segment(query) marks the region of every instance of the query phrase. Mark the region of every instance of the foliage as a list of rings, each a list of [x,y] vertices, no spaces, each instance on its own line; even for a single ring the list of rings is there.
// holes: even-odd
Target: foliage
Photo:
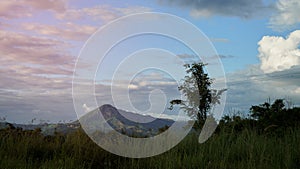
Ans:
[[[265,134],[265,133],[273,135],[284,135],[284,133],[287,129],[300,127],[300,107],[287,107],[284,99],[277,99],[271,104],[270,102],[266,102],[262,104],[253,106],[250,109],[250,113],[248,118],[243,118],[239,116],[224,116],[220,122],[218,128],[224,130],[231,130],[238,133],[246,129],[250,129],[257,132],[261,134]]]
[[[283,99],[276,99],[273,104],[266,102],[263,104],[256,106],[251,106],[250,111],[251,117],[257,120],[259,129],[268,130],[272,128],[281,129],[281,128],[294,127],[298,125],[299,125],[300,119],[300,109],[296,107],[294,108],[286,108],[286,105]]]
[[[183,93],[187,100],[179,100],[177,99],[170,101],[171,107],[169,108],[173,109],[173,105],[177,104],[181,105],[181,108],[185,110],[190,117],[196,121],[196,128],[200,129],[203,125],[209,114],[210,109],[213,104],[219,104],[220,97],[222,93],[226,91],[226,89],[220,90],[211,89],[211,85],[213,81],[208,75],[205,71],[204,68],[206,64],[200,62],[200,63],[187,64],[183,66],[185,66],[187,75],[183,78],[183,84],[177,89]]]

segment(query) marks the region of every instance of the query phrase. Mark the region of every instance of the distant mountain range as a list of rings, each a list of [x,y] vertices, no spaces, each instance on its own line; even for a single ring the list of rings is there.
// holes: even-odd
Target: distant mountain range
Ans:
[[[19,124],[3,122],[0,122],[0,129],[11,127],[20,128],[24,130],[33,130],[37,128],[41,128],[43,135],[53,135],[56,131],[65,134],[76,130],[82,125],[85,131],[92,133],[99,130],[103,131],[104,127],[108,132],[111,128],[121,133],[129,136],[140,137],[144,137],[156,135],[160,132],[166,129],[172,125],[174,121],[169,119],[155,118],[151,116],[146,116],[135,113],[129,112],[122,110],[116,108],[111,105],[106,104],[88,113],[82,117],[78,120],[71,123],[66,123],[50,124],[46,123],[40,124]],[[100,114],[101,112],[106,121],[100,121]],[[124,117],[130,118],[128,119]]]

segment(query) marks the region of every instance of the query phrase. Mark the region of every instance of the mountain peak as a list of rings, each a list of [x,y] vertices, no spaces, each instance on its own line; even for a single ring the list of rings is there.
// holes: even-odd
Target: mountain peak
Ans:
[[[124,134],[124,132],[130,136],[131,135],[143,137],[147,136],[156,135],[159,131],[159,129],[167,126],[171,126],[174,122],[173,120],[165,119],[155,118],[151,116],[146,116],[139,114],[126,111],[119,109],[109,104],[104,104],[94,111],[87,114],[80,119],[80,122],[84,122],[84,126],[97,130],[97,123],[103,124],[103,120],[102,122],[98,121],[102,118],[99,118],[100,113],[102,114],[105,120],[110,127],[119,132]]]

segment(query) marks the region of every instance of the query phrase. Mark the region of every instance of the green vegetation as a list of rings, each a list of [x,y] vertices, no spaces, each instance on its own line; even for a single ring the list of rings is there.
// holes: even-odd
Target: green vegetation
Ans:
[[[167,152],[158,156],[142,159],[132,159],[117,156],[105,151],[92,142],[86,134],[80,129],[75,132],[64,135],[57,133],[52,136],[44,136],[39,129],[32,131],[27,131],[11,126],[8,128],[0,130],[0,169],[21,168],[64,168],[68,169],[73,168],[159,168],[169,169],[194,168],[200,169],[205,168],[213,169],[215,168],[234,169],[278,169],[289,168],[294,169],[300,166],[300,128],[299,121],[300,113],[299,108],[285,108],[283,100],[276,100],[273,104],[267,103],[257,106],[251,106],[249,118],[242,118],[238,116],[225,116],[220,122],[218,129],[210,139],[203,144],[198,144],[198,136],[193,133],[189,134],[179,145]]]
[[[220,100],[221,96],[227,89],[218,90],[214,89],[210,89],[213,82],[213,78],[212,80],[205,71],[205,64],[201,62],[197,63],[187,64],[184,65],[187,74],[183,80],[183,84],[178,87],[178,90],[182,92],[182,93],[186,98],[186,100],[178,100],[180,99],[171,100],[170,103],[171,105],[169,109],[173,109],[173,105],[180,105],[183,110],[193,119],[195,120],[195,125],[193,126],[195,130],[200,130],[204,124],[207,118],[209,112],[212,106],[216,104],[220,104]]]

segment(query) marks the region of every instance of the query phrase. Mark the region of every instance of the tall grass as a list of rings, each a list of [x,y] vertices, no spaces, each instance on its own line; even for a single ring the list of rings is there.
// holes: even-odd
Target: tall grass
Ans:
[[[27,169],[38,168],[46,169],[51,168],[61,169],[84,168],[133,168],[137,169],[152,168],[176,169],[187,168],[187,169],[194,168],[200,169],[204,168],[215,169],[213,168],[237,169],[241,168],[246,169],[275,169],[290,168],[292,169],[300,167],[300,128],[293,129],[287,129],[282,136],[257,134],[255,131],[246,129],[239,133],[225,131],[221,131],[211,137],[208,141],[203,144],[199,144],[196,134],[190,134],[179,144],[176,147],[165,153],[154,157],[142,159],[133,159],[116,156],[102,149],[92,142],[85,133],[81,130],[65,135],[61,135],[57,133],[53,136],[43,136],[38,130],[34,131],[24,131],[16,129],[10,129],[0,130],[0,169],[21,168]]]

